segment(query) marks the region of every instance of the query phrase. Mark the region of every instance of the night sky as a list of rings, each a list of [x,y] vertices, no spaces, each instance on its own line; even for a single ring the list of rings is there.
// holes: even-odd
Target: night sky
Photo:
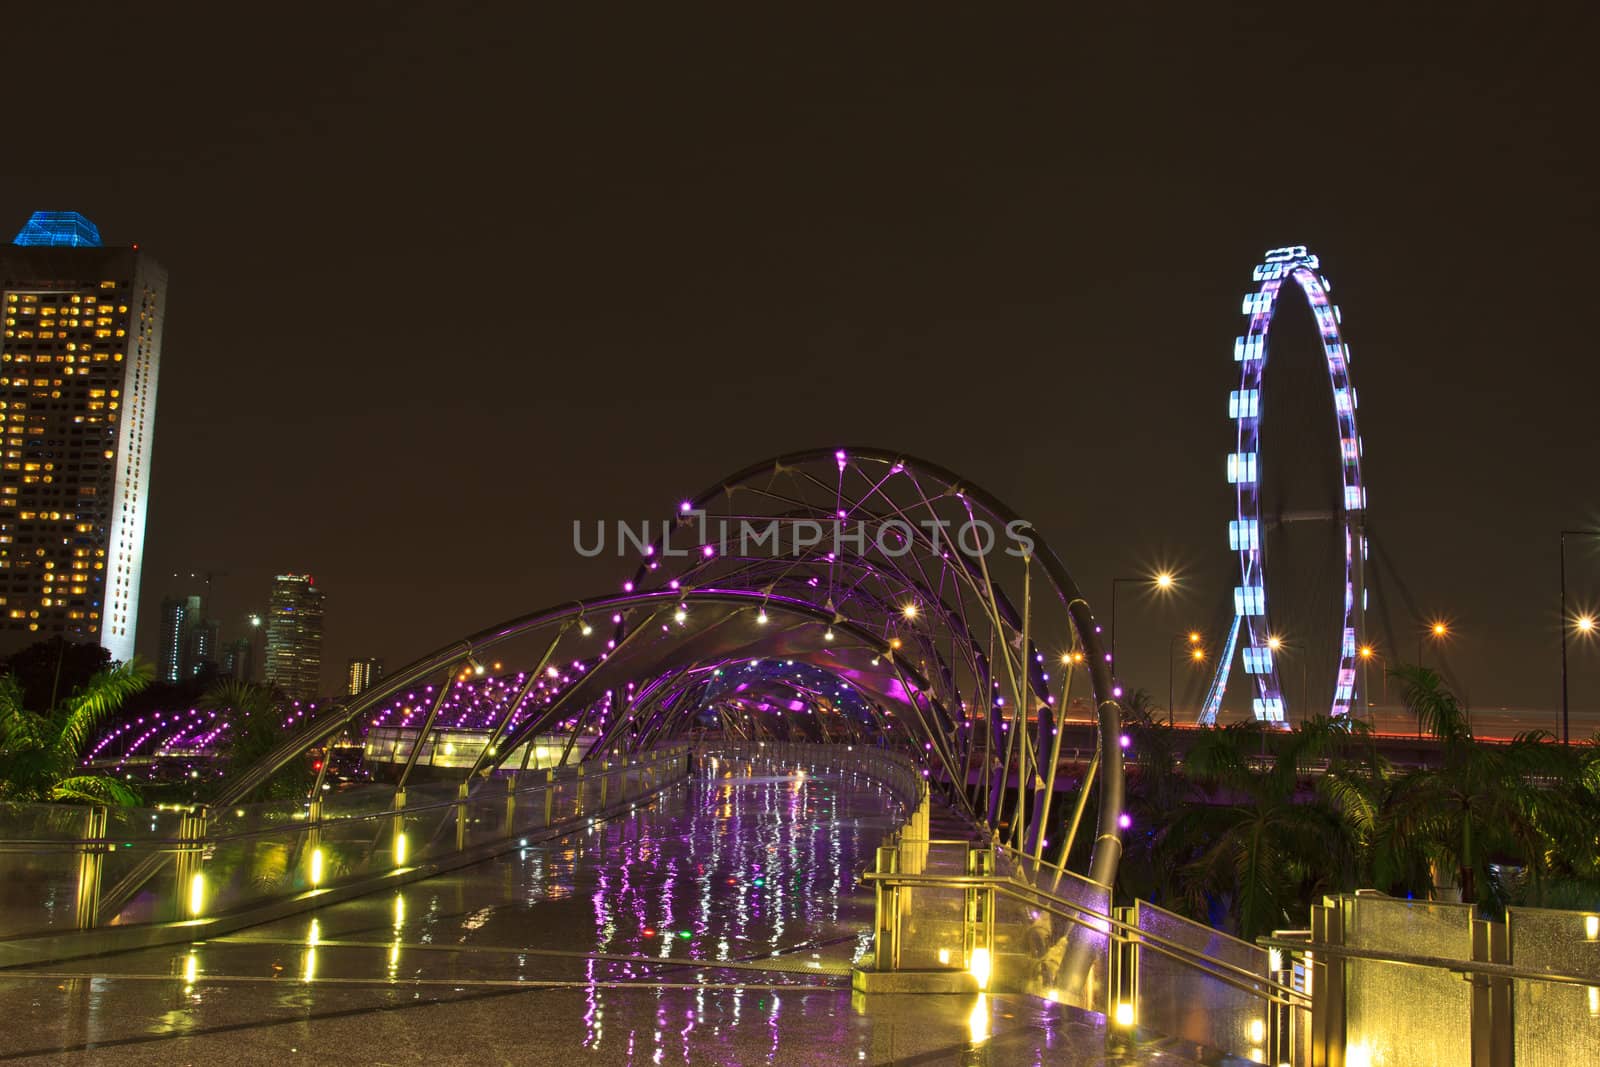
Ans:
[[[572,520],[649,518],[746,463],[791,449],[852,442],[899,448],[962,472],[1035,521],[1104,615],[1111,577],[1171,564],[1185,579],[1176,602],[1120,605],[1125,673],[1164,695],[1166,638],[1172,627],[1213,623],[1234,580],[1227,551],[1230,357],[1251,268],[1269,246],[1304,243],[1322,255],[1352,348],[1374,526],[1421,610],[1451,619],[1450,663],[1476,706],[1555,707],[1558,681],[1556,531],[1600,524],[1595,357],[1596,15],[1577,6],[1408,5],[1362,20],[1348,5],[1135,5],[1059,18],[906,5],[609,8],[580,15],[548,5],[458,14],[442,5],[267,5],[254,23],[216,5],[7,5],[0,63],[7,107],[0,215],[8,236],[35,209],[83,210],[112,244],[138,242],[170,269],[139,642],[152,655],[159,602],[176,572],[215,571],[216,610],[231,637],[278,571],[312,571],[328,593],[326,680],[353,654],[385,656],[391,668],[480,626],[549,603],[615,588],[628,568],[572,553]],[[1580,543],[1568,558],[1573,600],[1600,603],[1600,552]],[[1573,707],[1600,707],[1600,644],[1574,655]]]

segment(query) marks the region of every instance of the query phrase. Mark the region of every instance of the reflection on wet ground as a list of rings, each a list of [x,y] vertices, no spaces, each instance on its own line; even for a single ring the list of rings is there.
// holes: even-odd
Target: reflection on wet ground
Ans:
[[[303,1059],[347,1063],[565,1063],[576,1057],[616,1064],[1037,1063],[1185,1063],[1154,1048],[1110,1054],[1095,1020],[1025,997],[851,997],[848,966],[869,949],[873,900],[856,879],[894,819],[891,797],[867,777],[812,775],[797,767],[722,767],[672,788],[637,810],[550,843],[518,848],[473,867],[184,948],[150,950],[57,966],[50,973],[0,975],[0,1061],[273,1064]]]

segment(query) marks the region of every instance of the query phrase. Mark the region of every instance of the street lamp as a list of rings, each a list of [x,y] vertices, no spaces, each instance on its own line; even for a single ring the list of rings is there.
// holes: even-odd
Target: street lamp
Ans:
[[[1561,530],[1559,546],[1560,583],[1561,655],[1561,737],[1563,745],[1569,745],[1569,724],[1567,642],[1568,619],[1566,597],[1565,568],[1565,544],[1568,536],[1600,538],[1600,529]],[[1586,614],[1574,621],[1575,628],[1585,636],[1595,631],[1596,621],[1592,615]]]
[[[1370,663],[1374,658],[1384,663],[1384,657],[1377,653],[1374,647],[1370,645],[1364,645],[1357,651],[1362,663],[1362,694],[1368,705],[1369,711],[1369,722],[1375,726],[1375,715],[1368,685],[1368,668]],[[1383,681],[1383,701],[1387,704],[1387,671],[1386,666],[1382,673]]]
[[[1167,593],[1176,587],[1177,579],[1172,571],[1162,570],[1147,577],[1116,577],[1112,579],[1112,587],[1110,621],[1110,652],[1114,674],[1118,666],[1117,650],[1116,605],[1119,584],[1147,582],[1160,592]]]
[[[1174,696],[1175,690],[1174,681],[1175,669],[1174,664],[1177,644],[1180,638],[1187,638],[1190,648],[1190,660],[1197,664],[1204,662],[1205,658],[1204,649],[1200,647],[1201,634],[1197,631],[1190,631],[1186,634],[1180,633],[1173,635],[1169,643],[1169,698],[1168,702],[1169,718],[1169,728],[1175,725]]]
[[[1419,635],[1418,640],[1417,666],[1422,666],[1423,658],[1424,638],[1431,637],[1436,644],[1451,635],[1451,630],[1446,622],[1436,619]]]

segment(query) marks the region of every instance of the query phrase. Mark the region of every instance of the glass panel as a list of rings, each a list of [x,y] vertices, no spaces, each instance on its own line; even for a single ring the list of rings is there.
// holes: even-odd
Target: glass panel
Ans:
[[[1083,877],[1007,849],[997,850],[998,871],[1061,901],[1047,906],[1046,896],[1032,903],[1015,899],[1001,904],[997,914],[996,969],[1020,983],[1015,988],[1099,1013],[1107,1010],[1110,938],[1107,918],[1111,902],[1109,889]],[[1088,963],[1083,982],[1077,986],[1069,979],[1072,971]],[[1005,928],[1005,952],[1001,952],[1001,928]]]
[[[177,874],[174,859],[184,814],[179,810],[107,808],[106,837],[110,843],[101,869],[102,913],[116,909],[115,923],[168,920],[182,917],[184,913],[175,885]],[[130,885],[135,881],[130,875],[154,870],[126,901],[120,891],[126,879]]]
[[[207,831],[211,840],[204,854],[203,873],[206,880],[203,913],[212,914],[307,887],[308,881],[305,847],[308,831],[306,804],[297,800],[278,800],[211,810]],[[125,921],[147,921],[129,914]]]
[[[1263,995],[1242,989],[1151,945],[1137,945],[1137,1021],[1140,1026],[1258,1062],[1266,1062],[1269,1005]],[[1262,977],[1268,977],[1269,953],[1265,950],[1149,904],[1136,901],[1133,921],[1139,930]]]
[[[1563,1067],[1567,1065],[1600,1063],[1600,984],[1585,987],[1516,980],[1512,986],[1512,1015],[1514,1022],[1514,1062],[1521,1067]],[[1600,914],[1541,909],[1507,908],[1507,927],[1511,963],[1520,968],[1600,977]]]
[[[1457,973],[1352,959],[1347,966],[1347,1063],[1405,1064],[1409,1067],[1458,1067],[1471,1062],[1471,986]],[[1471,905],[1401,900],[1378,895],[1361,894],[1346,900],[1345,942],[1348,946],[1378,952],[1471,960]]]
[[[0,898],[0,936],[73,928],[75,924],[79,855],[74,843],[84,838],[88,816],[86,809],[62,805],[0,803]]]

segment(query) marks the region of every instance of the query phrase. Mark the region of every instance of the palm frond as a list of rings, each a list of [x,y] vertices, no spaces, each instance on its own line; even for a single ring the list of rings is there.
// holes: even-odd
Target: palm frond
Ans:
[[[146,688],[154,677],[152,665],[135,656],[130,661],[97,673],[88,682],[65,701],[58,743],[62,750],[76,760],[94,728],[118,709],[130,697]]]
[[[114,777],[99,775],[77,775],[58,779],[50,791],[51,800],[117,806],[136,806],[140,801],[138,794]]]

